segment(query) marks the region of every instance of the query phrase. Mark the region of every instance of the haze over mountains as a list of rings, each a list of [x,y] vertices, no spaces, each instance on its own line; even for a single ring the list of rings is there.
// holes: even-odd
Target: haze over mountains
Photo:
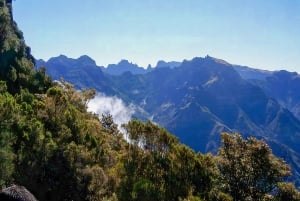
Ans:
[[[230,64],[225,61],[208,56],[204,58],[195,58],[190,61],[176,62],[159,61],[156,68],[149,67],[146,69],[124,60],[117,64],[110,65],[106,68],[97,66],[95,62],[89,56],[83,56],[77,59],[72,59],[62,55],[46,62],[41,60],[37,60],[37,66],[45,66],[49,75],[54,79],[63,79],[73,84],[77,88],[92,88],[109,96],[116,96],[122,99],[127,105],[135,105],[135,112],[133,116],[142,119],[149,119],[166,128],[171,132],[178,136],[181,141],[198,151],[217,151],[219,145],[220,131],[240,132],[245,136],[253,136],[264,139],[269,143],[276,154],[283,157],[292,165],[295,177],[299,180],[300,168],[300,120],[300,96],[297,90],[300,86],[300,78],[298,74],[285,71],[271,72]]]
[[[47,62],[35,60],[30,47],[26,45],[24,37],[13,18],[12,0],[0,0],[0,144],[0,200],[7,198],[27,198],[49,201],[71,200],[78,201],[118,201],[174,201],[178,200],[235,201],[247,200],[300,201],[300,193],[292,181],[300,185],[298,148],[299,120],[283,105],[287,99],[279,101],[267,94],[267,90],[273,90],[273,83],[281,85],[282,76],[294,81],[284,83],[287,87],[297,82],[297,73],[290,76],[282,75],[272,79],[257,70],[243,68],[244,76],[240,75],[235,67],[225,61],[211,57],[195,58],[189,61],[175,62],[159,61],[156,68],[148,67],[144,69],[125,60],[104,68],[100,67],[87,55],[74,60],[62,55]],[[289,96],[288,103],[295,103],[297,96]],[[171,134],[167,129],[176,134],[184,144]],[[74,34],[64,34],[64,38],[69,39]],[[238,129],[243,135],[231,133]],[[153,121],[143,122],[132,117]],[[77,84],[76,88],[64,80]],[[84,88],[97,88],[98,93],[92,90]],[[278,157],[283,156],[290,165]],[[47,70],[39,67],[41,65],[47,66]],[[63,26],[68,25],[58,18]],[[60,44],[55,36],[55,45]],[[53,73],[52,78],[45,73]],[[5,188],[13,183],[13,188]],[[259,79],[254,76],[260,72]],[[221,131],[229,131],[224,133],[219,137]],[[165,129],[156,124],[164,125]],[[285,93],[275,93],[279,96]],[[124,122],[128,123],[118,128]],[[23,189],[20,194],[17,189]]]

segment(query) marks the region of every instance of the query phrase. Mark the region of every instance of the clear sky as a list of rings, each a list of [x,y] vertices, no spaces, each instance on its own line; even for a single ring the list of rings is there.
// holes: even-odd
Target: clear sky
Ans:
[[[266,69],[283,69],[300,72],[300,0],[17,0],[13,2],[14,18],[23,32],[27,43],[32,48],[32,52],[36,58],[48,59],[62,54],[75,58],[85,54],[95,59],[98,65],[106,65],[110,63],[117,63],[123,58],[145,67],[149,64],[155,65],[157,61],[162,59],[168,61],[174,60],[180,61],[198,56],[202,57],[208,55],[222,59],[234,64],[247,65],[251,67]]]

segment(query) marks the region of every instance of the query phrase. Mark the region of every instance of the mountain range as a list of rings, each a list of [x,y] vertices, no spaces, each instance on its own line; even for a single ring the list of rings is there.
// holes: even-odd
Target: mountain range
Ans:
[[[253,136],[266,140],[276,154],[284,158],[293,167],[293,173],[298,184],[300,180],[300,95],[297,91],[300,86],[300,76],[296,73],[284,71],[267,71],[236,65],[229,64],[225,61],[208,56],[180,62],[171,62],[159,61],[156,67],[143,68],[124,60],[117,64],[112,64],[105,67],[97,66],[94,60],[87,56],[83,56],[77,59],[72,59],[62,55],[51,59],[46,62],[42,60],[36,60],[37,67],[45,66],[48,74],[54,79],[63,79],[73,84],[77,89],[91,88],[110,96],[117,96],[128,104],[134,104],[138,109],[135,116],[142,119],[150,119],[172,132],[183,142],[197,151],[206,152],[217,152],[220,141],[220,131],[238,132],[245,136]]]

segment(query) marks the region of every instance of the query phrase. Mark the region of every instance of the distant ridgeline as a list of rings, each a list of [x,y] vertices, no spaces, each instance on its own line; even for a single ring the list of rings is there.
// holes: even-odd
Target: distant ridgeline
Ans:
[[[137,74],[126,72],[120,75],[110,75],[104,72],[86,57],[72,61],[72,67],[68,67],[64,57],[60,57],[59,61],[51,60],[45,63],[46,68],[34,68],[34,59],[24,41],[23,34],[12,19],[11,1],[0,0],[0,155],[0,200],[35,201],[62,201],[68,200],[81,201],[175,201],[179,200],[232,201],[251,200],[300,201],[300,194],[293,183],[286,182],[288,178],[298,182],[298,174],[291,178],[290,168],[284,161],[273,154],[267,142],[292,165],[292,172],[298,173],[298,149],[299,120],[274,99],[268,97],[261,88],[245,80],[228,64],[210,57],[183,61],[179,67],[170,68],[166,67],[156,68],[147,73]],[[110,95],[116,95],[131,103],[153,116],[153,120],[173,131],[181,140],[195,149],[205,151],[219,149],[215,155],[199,153],[183,144],[165,129],[149,121],[144,123],[138,120],[132,120],[122,126],[127,141],[110,114],[105,114],[100,117],[87,111],[87,103],[96,95],[94,90],[78,90],[65,81],[72,82],[78,88],[95,88]],[[235,133],[218,133],[223,130],[233,131],[234,127],[245,135],[253,134],[264,141],[252,137],[247,138]],[[45,72],[51,72],[51,68],[55,69],[55,79],[65,78],[55,83]]]
[[[112,96],[118,96],[129,104],[133,103],[140,109],[136,111],[135,116],[144,119],[150,118],[178,136],[181,141],[196,150],[204,152],[211,151],[216,152],[219,146],[221,131],[237,131],[246,136],[255,136],[268,142],[277,154],[285,159],[292,165],[295,175],[299,175],[300,171],[300,156],[299,141],[300,125],[299,121],[300,115],[300,96],[297,91],[300,87],[300,78],[298,74],[284,71],[275,72],[259,70],[247,67],[229,64],[225,61],[208,56],[204,58],[195,58],[191,61],[175,62],[175,66],[168,66],[169,62],[158,61],[157,68],[142,69],[142,73],[136,71],[137,66],[124,60],[115,65],[107,65],[115,70],[111,75],[108,68],[100,67],[90,58],[86,56],[75,59],[71,59],[65,56],[53,57],[47,62],[41,60],[37,61],[37,66],[46,66],[47,73],[55,79],[63,78],[78,88],[92,88]]]

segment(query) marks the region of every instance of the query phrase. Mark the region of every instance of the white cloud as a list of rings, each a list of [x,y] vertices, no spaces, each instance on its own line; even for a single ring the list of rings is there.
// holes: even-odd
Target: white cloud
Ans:
[[[110,97],[100,93],[96,95],[94,99],[90,100],[88,104],[88,111],[93,112],[99,115],[100,119],[102,115],[102,114],[106,114],[108,113],[112,115],[115,123],[119,125],[120,128],[121,124],[126,123],[130,120],[135,111],[132,105],[126,106],[124,102],[119,98],[114,96],[115,97]]]

